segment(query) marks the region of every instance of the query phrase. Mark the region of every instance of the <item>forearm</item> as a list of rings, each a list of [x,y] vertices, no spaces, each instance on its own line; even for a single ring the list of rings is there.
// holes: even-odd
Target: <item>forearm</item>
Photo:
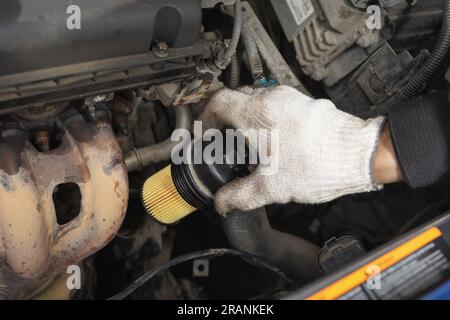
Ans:
[[[403,181],[403,177],[395,152],[394,147],[392,142],[390,130],[388,125],[386,125],[382,133],[376,150],[375,157],[373,163],[373,175],[376,183],[381,184],[386,184]]]

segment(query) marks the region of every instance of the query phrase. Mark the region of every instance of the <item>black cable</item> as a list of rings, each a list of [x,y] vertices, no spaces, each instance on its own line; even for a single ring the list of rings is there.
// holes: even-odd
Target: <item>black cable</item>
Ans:
[[[417,226],[419,222],[430,214],[434,215],[447,209],[449,203],[449,199],[444,199],[442,200],[437,202],[429,206],[417,213],[409,220],[403,225],[397,233],[397,237],[409,231],[413,228]]]
[[[252,76],[255,82],[259,80],[263,77],[264,71],[261,58],[259,52],[256,41],[251,33],[251,31],[248,25],[248,22],[244,20],[242,27],[241,38],[245,48],[247,54],[248,62]]]
[[[297,283],[286,275],[280,270],[267,262],[257,257],[241,251],[233,249],[222,248],[218,249],[208,249],[194,252],[179,256],[172,259],[161,265],[157,266],[146,272],[121,292],[109,298],[108,300],[122,300],[128,296],[148,281],[160,273],[172,267],[182,263],[196,259],[203,258],[213,259],[227,255],[240,257],[254,266],[261,267],[278,275],[289,284],[297,286]]]
[[[387,115],[391,109],[397,106],[403,102],[421,92],[428,81],[434,74],[446,56],[450,47],[450,0],[441,0],[443,8],[443,19],[442,28],[438,40],[431,53],[431,55],[424,64],[414,75],[403,88],[379,105],[372,107],[369,111],[359,114],[359,117],[364,119],[373,118],[378,116]]]
[[[229,46],[222,55],[216,57],[215,65],[221,69],[225,69],[231,62],[233,56],[235,55],[240,38],[241,34],[242,22],[242,11],[241,0],[236,0],[234,6],[234,21],[232,35]]]
[[[239,87],[241,76],[241,67],[239,58],[237,54],[237,52],[233,57],[231,62],[230,69],[228,85],[229,88],[235,90]]]

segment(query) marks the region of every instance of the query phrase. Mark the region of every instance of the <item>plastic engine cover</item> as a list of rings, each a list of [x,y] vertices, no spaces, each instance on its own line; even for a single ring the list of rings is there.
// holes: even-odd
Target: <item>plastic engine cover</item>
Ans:
[[[75,1],[70,0],[2,0],[0,4],[0,76],[35,70],[105,59],[147,53],[154,41],[164,41],[172,47],[185,47],[194,44],[199,38],[202,14],[200,0],[81,0]],[[67,10],[73,4],[79,5],[80,11],[81,29],[70,30],[66,25],[73,12]]]

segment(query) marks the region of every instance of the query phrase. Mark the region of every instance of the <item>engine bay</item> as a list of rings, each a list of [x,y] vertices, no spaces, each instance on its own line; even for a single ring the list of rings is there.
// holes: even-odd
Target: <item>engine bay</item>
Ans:
[[[223,88],[290,86],[311,97],[332,100],[341,111],[364,118],[380,115],[414,91],[428,92],[448,86],[450,79],[450,58],[442,43],[449,15],[445,0],[335,0],[122,0],[76,1],[76,8],[68,9],[74,3],[64,0],[16,0],[0,2],[0,299],[102,299],[208,300],[281,299],[361,258],[387,243],[436,218],[450,208],[450,187],[446,181],[427,188],[411,189],[404,183],[388,185],[381,191],[347,196],[320,205],[272,205],[249,212],[220,215],[209,204],[182,219],[163,223],[151,215],[142,194],[147,179],[168,166],[175,143],[170,136],[178,129],[192,131],[194,123],[214,94]],[[153,204],[158,193],[150,193]]]

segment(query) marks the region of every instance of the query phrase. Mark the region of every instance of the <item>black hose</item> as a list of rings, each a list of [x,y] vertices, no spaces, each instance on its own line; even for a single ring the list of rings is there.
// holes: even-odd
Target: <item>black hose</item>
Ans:
[[[230,64],[233,57],[235,55],[240,38],[242,25],[242,8],[240,0],[236,0],[234,7],[234,22],[232,35],[230,43],[228,48],[223,54],[218,56],[215,62],[217,67],[223,70]]]
[[[391,109],[397,106],[406,100],[420,93],[424,88],[428,81],[434,74],[446,56],[450,47],[450,0],[441,0],[443,8],[443,19],[442,28],[436,44],[432,51],[430,56],[423,65],[402,89],[379,105],[372,107],[369,111],[359,114],[361,118],[366,119],[384,115],[387,115]]]
[[[261,59],[256,42],[252,35],[246,22],[244,20],[242,27],[241,38],[245,48],[251,73],[254,80],[256,81],[262,78],[264,72],[262,63]]]
[[[131,294],[148,281],[160,273],[178,264],[201,258],[212,259],[228,255],[240,257],[252,265],[263,268],[278,275],[290,285],[297,286],[296,282],[285,275],[282,271],[263,260],[259,258],[244,252],[232,249],[224,248],[219,249],[208,249],[194,252],[179,256],[170,260],[165,263],[154,268],[146,272],[121,292],[109,298],[108,300],[122,300]]]
[[[318,255],[320,248],[312,243],[296,236],[273,229],[271,226],[264,207],[256,210],[248,212],[237,212],[229,213],[223,220],[223,227],[230,244],[237,249],[259,257],[262,257],[288,274],[293,277],[300,283],[304,284],[318,278],[321,274],[317,264]]]

